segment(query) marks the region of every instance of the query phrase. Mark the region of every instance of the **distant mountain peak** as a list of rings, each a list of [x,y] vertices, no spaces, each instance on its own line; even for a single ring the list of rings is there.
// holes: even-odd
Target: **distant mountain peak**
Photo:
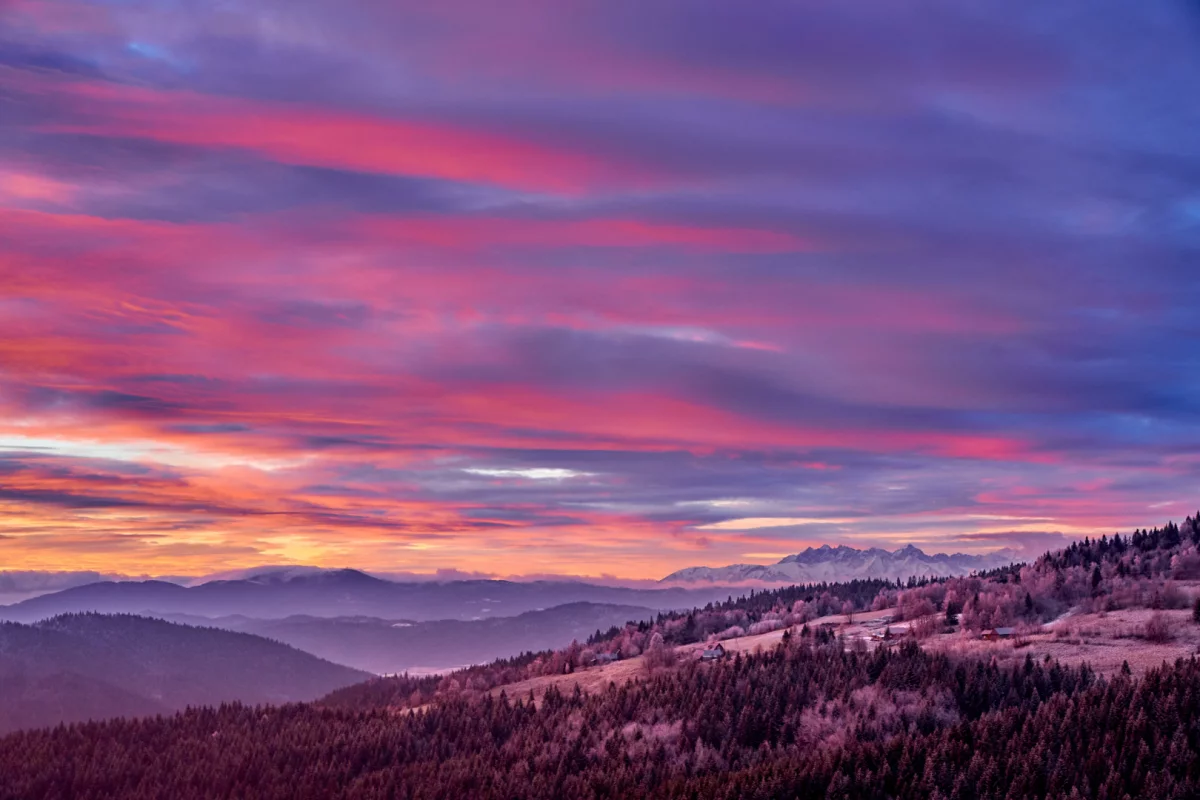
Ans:
[[[344,570],[304,565],[267,565],[212,574],[191,580],[190,585],[202,585],[208,583],[242,581],[259,584],[272,584],[287,583],[293,580],[310,578],[331,573],[339,573]]]
[[[778,583],[818,583],[870,578],[905,579],[912,577],[956,576],[1005,565],[1017,559],[1010,549],[982,555],[941,553],[930,555],[911,543],[891,552],[875,547],[863,550],[844,545],[812,547],[785,557],[773,565],[738,564],[721,567],[692,567],[677,571],[661,580],[665,583],[709,583],[713,584],[751,582]]]

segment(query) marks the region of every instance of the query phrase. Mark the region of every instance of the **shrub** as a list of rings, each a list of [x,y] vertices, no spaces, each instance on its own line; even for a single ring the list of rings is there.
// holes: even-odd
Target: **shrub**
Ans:
[[[1144,627],[1142,635],[1148,641],[1159,643],[1168,642],[1173,638],[1170,628],[1170,624],[1168,619],[1165,615],[1156,613],[1150,619]]]
[[[1172,559],[1171,566],[1173,577],[1186,580],[1194,579],[1200,577],[1200,555],[1193,548],[1179,554]]]
[[[652,670],[660,668],[673,666],[677,660],[677,654],[675,648],[666,644],[661,634],[656,632],[652,637],[644,655],[644,662],[647,669]]]
[[[919,640],[923,640],[940,632],[942,624],[942,620],[935,616],[926,616],[914,622],[910,625],[910,630],[913,636]]]
[[[644,659],[644,663],[647,669],[651,670],[674,666],[677,661],[677,650],[673,647],[664,645],[659,647],[652,647],[645,652]]]
[[[749,635],[755,635],[767,633],[784,627],[782,620],[772,619],[774,620],[764,620],[751,624],[748,630]]]

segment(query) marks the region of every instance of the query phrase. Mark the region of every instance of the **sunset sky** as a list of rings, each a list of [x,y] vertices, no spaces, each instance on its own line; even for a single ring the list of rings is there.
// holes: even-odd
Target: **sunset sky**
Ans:
[[[563,0],[184,3],[167,0],[0,0],[0,569],[92,569],[133,574],[193,574],[263,564],[299,563],[396,571],[659,576],[686,565],[770,561],[819,543],[974,552],[1010,547],[1032,554],[1074,538],[1181,519],[1200,505],[1200,72],[1200,7],[1179,0],[1064,0],[1054,3]]]

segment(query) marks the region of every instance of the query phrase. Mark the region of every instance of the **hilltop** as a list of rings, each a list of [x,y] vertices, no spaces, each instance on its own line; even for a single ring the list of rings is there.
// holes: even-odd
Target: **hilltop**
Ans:
[[[283,644],[253,635],[184,625],[126,615],[77,614],[60,616],[32,625],[0,622],[0,731],[117,716],[138,716],[230,701],[253,703],[281,703],[314,699],[337,688],[367,679],[368,673],[335,664]]]

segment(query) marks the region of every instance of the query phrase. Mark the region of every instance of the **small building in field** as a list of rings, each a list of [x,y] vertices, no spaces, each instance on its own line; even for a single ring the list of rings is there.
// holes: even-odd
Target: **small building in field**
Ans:
[[[617,653],[601,653],[596,655],[594,665],[601,666],[614,663],[620,660],[620,655]]]
[[[1012,638],[1015,634],[1015,629],[1011,627],[1000,627],[993,629],[986,629],[981,633],[980,638],[989,641],[995,641],[1001,639],[1007,639]]]
[[[718,643],[710,648],[706,648],[701,652],[700,661],[714,661],[719,660],[725,657],[726,651],[722,644]]]

